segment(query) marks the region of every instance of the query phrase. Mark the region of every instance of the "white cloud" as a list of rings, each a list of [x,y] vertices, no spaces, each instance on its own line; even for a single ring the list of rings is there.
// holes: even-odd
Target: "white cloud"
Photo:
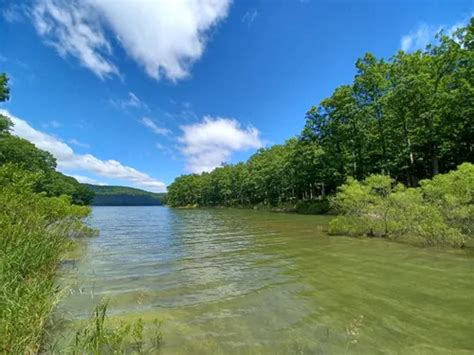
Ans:
[[[465,21],[460,21],[452,25],[435,26],[429,25],[424,23],[419,25],[416,29],[412,31],[408,34],[403,36],[400,41],[401,49],[406,52],[409,52],[418,50],[423,49],[429,44],[434,42],[436,34],[442,31],[447,35],[450,36],[458,29],[466,25],[469,20],[463,20]]]
[[[108,185],[106,184],[91,178],[84,176],[80,175],[76,175],[72,174],[74,175],[68,175],[74,178],[81,183],[84,183],[98,185]]]
[[[425,24],[421,24],[416,30],[411,32],[407,35],[403,36],[401,40],[401,49],[406,52],[420,49],[424,49],[432,40],[437,31],[437,29],[431,27]]]
[[[79,141],[76,139],[70,139],[68,142],[73,145],[83,148],[90,148],[90,145],[85,143],[83,143]]]
[[[101,78],[118,73],[118,69],[107,58],[112,52],[111,46],[104,34],[100,24],[99,19],[94,10],[91,6],[73,1],[69,2],[61,0],[38,0],[32,12],[33,22],[38,33],[45,38],[47,43],[55,48],[61,56],[65,57],[69,55],[77,58],[82,65],[92,71]]]
[[[263,146],[259,132],[256,128],[252,126],[242,127],[239,122],[233,119],[205,116],[202,122],[188,125],[180,126],[184,134],[179,138],[179,142],[183,144],[181,151],[187,159],[187,170],[196,173],[212,170],[230,158],[233,152],[252,148],[256,149]]]
[[[129,92],[128,95],[129,96],[125,99],[117,100],[110,100],[111,104],[117,108],[121,109],[136,108],[140,108],[148,110],[149,108],[147,104],[143,101],[139,99],[137,95],[136,96],[133,92]]]
[[[171,132],[169,129],[160,127],[157,125],[153,119],[147,117],[143,117],[140,121],[143,125],[150,129],[153,133],[165,136],[169,135]]]
[[[249,26],[253,23],[258,15],[258,11],[255,9],[251,11],[247,11],[242,17],[241,21]]]
[[[105,35],[108,31],[112,32],[129,56],[135,60],[145,70],[148,75],[158,80],[164,76],[173,81],[187,77],[191,65],[202,56],[210,29],[227,16],[230,0],[142,0],[138,1],[128,0],[115,1],[103,0],[68,1],[64,0],[37,0],[33,12],[34,24],[38,32],[63,55],[67,54],[78,58],[82,64],[100,77],[119,73],[111,59],[111,46]]]
[[[0,109],[0,113],[11,118],[14,124],[13,133],[32,142],[39,148],[48,151],[57,159],[58,165],[58,169],[62,171],[75,170],[80,170],[101,176],[125,181],[148,190],[161,192],[166,190],[166,185],[162,182],[155,179],[150,176],[131,167],[126,166],[115,160],[102,160],[90,154],[76,154],[71,147],[57,138],[33,128],[25,121],[10,114],[8,111]]]
[[[4,6],[3,10],[1,12],[2,15],[5,20],[10,23],[21,22],[24,18],[24,13],[26,12],[25,5],[23,4],[17,4],[13,3],[8,6]]]

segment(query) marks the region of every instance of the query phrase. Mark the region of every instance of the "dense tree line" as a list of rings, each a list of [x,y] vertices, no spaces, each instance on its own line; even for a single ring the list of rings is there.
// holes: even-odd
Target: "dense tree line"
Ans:
[[[77,180],[73,178],[56,171],[56,159],[49,153],[38,148],[29,141],[13,135],[10,132],[13,125],[10,119],[6,116],[0,115],[0,166],[7,164],[14,164],[20,170],[24,170],[37,173],[38,177],[35,181],[33,189],[37,192],[44,192],[48,196],[55,196],[66,195],[71,196],[73,203],[82,205],[86,205],[90,203],[94,195],[92,191],[85,186],[81,185]],[[0,74],[0,102],[8,100],[9,98],[8,77],[4,74]]]
[[[94,197],[91,204],[95,206],[154,206],[163,205],[166,193],[155,193],[135,188],[120,186],[94,185],[89,184],[82,184],[94,192]]]
[[[333,192],[350,177],[361,180],[372,174],[384,174],[409,186],[417,186],[419,181],[451,170],[463,162],[474,162],[474,17],[468,25],[449,36],[439,32],[436,43],[410,54],[399,50],[390,60],[380,59],[369,53],[356,62],[356,74],[352,83],[338,87],[331,96],[309,110],[306,115],[306,124],[300,136],[290,139],[284,144],[260,150],[245,163],[221,166],[209,173],[186,175],[177,178],[168,188],[168,203],[175,206],[194,205],[212,206],[217,205],[235,205],[276,204],[288,201],[321,199],[327,194]]]

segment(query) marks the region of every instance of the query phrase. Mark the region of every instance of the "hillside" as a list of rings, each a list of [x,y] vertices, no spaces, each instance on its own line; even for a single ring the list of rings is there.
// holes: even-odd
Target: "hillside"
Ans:
[[[154,193],[135,188],[120,186],[104,186],[88,184],[83,184],[93,191],[95,194],[91,204],[94,206],[155,206],[164,204],[166,193]]]

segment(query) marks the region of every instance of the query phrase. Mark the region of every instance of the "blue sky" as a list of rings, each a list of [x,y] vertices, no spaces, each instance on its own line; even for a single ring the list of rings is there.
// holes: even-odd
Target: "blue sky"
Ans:
[[[427,1],[344,1],[280,0],[231,1],[226,0],[140,1],[85,0],[81,1],[43,0],[20,2],[0,0],[0,72],[6,72],[11,78],[11,101],[0,106],[16,122],[15,133],[32,141],[57,156],[60,170],[83,181],[134,186],[161,192],[178,175],[212,169],[223,161],[236,162],[246,159],[260,147],[282,142],[301,131],[306,110],[328,96],[337,86],[352,81],[356,59],[369,51],[380,57],[389,57],[401,49],[412,51],[427,44],[440,27],[448,31],[467,22],[474,9],[473,0]]]

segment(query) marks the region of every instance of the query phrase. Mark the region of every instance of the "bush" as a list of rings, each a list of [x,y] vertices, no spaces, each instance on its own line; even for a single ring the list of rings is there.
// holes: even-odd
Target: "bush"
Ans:
[[[447,174],[439,175],[435,176],[432,180],[422,180],[420,183],[423,196],[426,201],[434,205],[441,213],[443,217],[450,225],[454,225],[461,230],[464,235],[474,235],[474,165],[469,163],[464,163],[458,167],[458,169]]]
[[[393,180],[386,176],[376,175],[370,176],[361,182],[351,179],[345,184],[340,187],[336,195],[331,201],[331,205],[340,215],[330,222],[330,232],[334,234],[347,234],[353,236],[370,236],[394,239],[407,236],[420,237],[426,245],[447,244],[454,246],[463,246],[466,239],[472,236],[474,219],[473,199],[474,183],[474,165],[466,163],[459,166],[457,170],[443,175],[439,175],[430,180],[421,181],[419,188],[407,188],[400,184],[395,185]]]

